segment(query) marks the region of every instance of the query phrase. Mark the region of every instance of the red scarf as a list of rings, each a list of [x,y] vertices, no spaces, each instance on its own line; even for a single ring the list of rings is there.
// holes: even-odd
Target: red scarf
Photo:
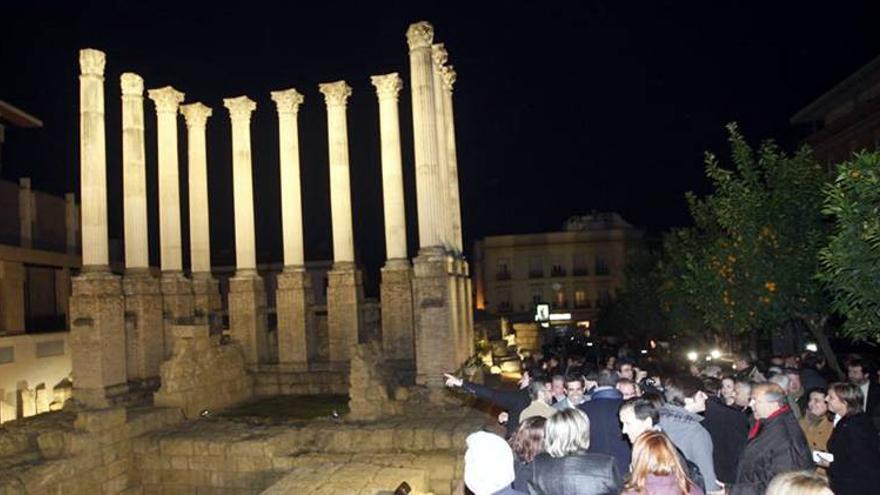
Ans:
[[[766,418],[756,421],[754,425],[751,429],[748,436],[748,440],[752,440],[757,436],[761,429],[764,423],[782,414],[790,411],[790,407],[788,405],[784,405],[775,411],[770,415]]]

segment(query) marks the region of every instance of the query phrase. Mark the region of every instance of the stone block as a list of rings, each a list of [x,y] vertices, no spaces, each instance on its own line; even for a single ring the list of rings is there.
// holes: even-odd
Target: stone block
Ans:
[[[237,341],[241,347],[247,364],[252,366],[268,360],[269,353],[268,334],[266,315],[266,296],[262,278],[255,274],[232,277],[229,282],[228,307],[230,330],[233,340]]]
[[[280,364],[287,369],[307,370],[310,355],[315,355],[316,335],[309,335],[314,332],[314,326],[312,321],[314,300],[310,277],[304,269],[297,269],[286,267],[282,273],[277,276],[276,307],[278,325],[278,359]]]
[[[186,324],[191,324],[194,312],[193,303],[194,305],[192,282],[180,272],[167,271],[162,273],[160,280],[163,304],[164,333],[165,343],[165,359],[169,359],[173,351],[171,329],[173,325]]]
[[[80,411],[77,416],[74,422],[74,427],[80,430],[84,430],[92,433],[104,431],[125,425],[127,414],[125,408],[119,407],[117,408],[111,408]]]
[[[71,328],[70,335],[70,349],[73,372],[76,378],[73,393],[75,398],[90,407],[108,407],[121,399],[127,392],[127,374],[124,311],[124,300],[120,278],[108,272],[86,272],[72,279],[72,293],[69,302]]]
[[[358,337],[361,327],[361,314],[360,307],[363,302],[362,273],[350,263],[335,263],[333,267],[328,273],[327,300],[327,319],[329,346],[329,361],[338,365],[348,363],[352,346],[358,343]]]
[[[147,271],[127,273],[121,281],[125,298],[126,351],[128,380],[132,382],[143,382],[157,379],[160,366],[165,357],[165,347],[163,325],[163,303],[160,282]]]

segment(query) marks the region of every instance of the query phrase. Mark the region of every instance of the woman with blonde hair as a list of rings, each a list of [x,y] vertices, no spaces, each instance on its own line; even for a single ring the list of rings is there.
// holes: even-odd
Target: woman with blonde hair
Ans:
[[[703,490],[688,478],[686,468],[682,463],[674,445],[664,433],[659,431],[648,430],[637,437],[633,446],[631,476],[629,481],[625,486],[624,495],[703,495]]]
[[[765,495],[834,495],[830,489],[826,478],[814,472],[808,471],[795,471],[780,474],[774,477],[768,486]]]
[[[532,468],[529,484],[529,492],[533,495],[616,495],[620,493],[621,480],[613,458],[607,455],[588,452],[590,444],[590,422],[588,416],[578,408],[569,408],[557,412],[546,420],[544,443],[544,453],[537,455],[530,464]]]

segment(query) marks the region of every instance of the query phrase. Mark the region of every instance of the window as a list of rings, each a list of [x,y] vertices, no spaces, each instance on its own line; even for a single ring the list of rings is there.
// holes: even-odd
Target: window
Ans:
[[[566,277],[566,270],[561,260],[553,260],[551,267],[551,277]]]
[[[539,256],[533,256],[529,258],[529,278],[543,278],[543,259]]]
[[[28,333],[62,330],[66,328],[66,315],[56,302],[56,280],[54,267],[35,265],[25,265],[25,328]]]
[[[601,255],[597,255],[595,261],[595,275],[599,276],[604,275],[609,275],[610,273],[608,265],[606,259]]]
[[[587,293],[586,289],[578,289],[575,291],[575,295],[574,308],[590,308],[590,302],[587,297]]]
[[[496,280],[508,280],[511,278],[507,259],[499,259],[497,263],[496,270]]]
[[[36,346],[36,356],[40,358],[60,355],[64,355],[65,351],[64,340],[52,340],[54,341],[39,342]]]
[[[598,306],[605,306],[611,302],[611,297],[610,293],[608,289],[600,289],[598,298],[597,303]]]
[[[554,295],[553,306],[554,309],[562,309],[567,308],[568,304],[567,303],[565,292],[562,290],[557,290]]]
[[[530,289],[531,295],[532,293],[531,300],[532,304],[536,306],[544,301],[543,294],[543,290],[541,286],[532,286]]]
[[[10,346],[5,347],[0,347],[0,364],[13,363],[15,359],[14,358],[14,347]]]
[[[575,254],[573,257],[573,276],[585,276],[589,275],[587,264],[587,258],[585,254]]]
[[[512,311],[512,306],[510,300],[510,289],[500,289],[498,292],[498,303],[496,309],[498,313],[507,313]]]

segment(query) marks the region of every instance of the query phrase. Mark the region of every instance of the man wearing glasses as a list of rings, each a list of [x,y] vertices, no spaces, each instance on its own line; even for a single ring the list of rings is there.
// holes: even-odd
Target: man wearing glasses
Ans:
[[[754,494],[759,495],[764,493],[771,479],[777,474],[784,472],[810,470],[814,469],[810,450],[806,439],[785,399],[785,391],[776,383],[764,383],[754,386],[751,392],[749,404],[757,421],[749,433],[749,439],[739,461],[736,478],[736,482],[727,486],[728,493],[736,495]]]

